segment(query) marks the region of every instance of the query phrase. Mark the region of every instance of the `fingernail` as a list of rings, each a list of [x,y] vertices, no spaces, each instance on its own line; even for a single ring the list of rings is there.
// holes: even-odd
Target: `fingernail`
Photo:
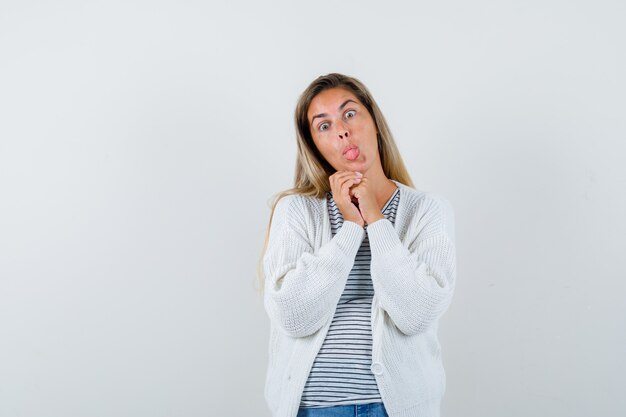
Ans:
[[[357,176],[361,177],[362,175],[363,174],[359,172],[355,172]]]

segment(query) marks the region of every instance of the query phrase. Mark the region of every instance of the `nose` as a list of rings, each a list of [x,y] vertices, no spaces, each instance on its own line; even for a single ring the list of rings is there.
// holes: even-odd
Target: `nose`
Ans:
[[[338,123],[337,126],[337,133],[340,139],[345,139],[349,137],[349,132],[348,130],[343,123]]]

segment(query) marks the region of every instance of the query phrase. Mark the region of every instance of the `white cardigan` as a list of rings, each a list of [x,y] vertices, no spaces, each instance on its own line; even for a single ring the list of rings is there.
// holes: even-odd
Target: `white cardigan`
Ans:
[[[372,371],[375,376],[384,405],[390,417],[438,417],[446,382],[437,333],[439,319],[449,306],[455,286],[456,270],[454,215],[450,202],[438,194],[419,191],[394,180],[401,192],[394,226],[388,219],[381,219],[367,226],[372,258],[370,271],[375,293],[372,302]],[[296,417],[303,390],[314,360],[324,340],[366,230],[353,222],[347,220],[333,238],[325,199],[290,194],[278,201],[272,218],[268,246],[263,260],[265,273],[264,306],[270,320],[269,357],[264,395],[273,417]]]

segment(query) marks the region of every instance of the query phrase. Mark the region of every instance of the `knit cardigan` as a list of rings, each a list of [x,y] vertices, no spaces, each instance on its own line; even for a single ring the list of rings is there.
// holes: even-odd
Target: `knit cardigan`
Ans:
[[[400,200],[394,225],[388,219],[380,219],[368,225],[366,229],[351,221],[345,221],[333,238],[325,199],[299,195],[289,195],[280,199],[274,208],[263,266],[265,275],[264,306],[270,320],[270,335],[264,396],[273,417],[296,417],[305,383],[315,358],[324,340],[361,243],[367,232],[371,251],[370,272],[375,293],[372,302],[371,320],[372,332],[372,371],[375,376],[384,405],[390,417],[438,417],[440,412],[440,403],[445,390],[446,380],[437,333],[439,320],[450,304],[456,281],[455,225],[453,209],[449,201],[439,194],[419,191],[394,180],[400,191]]]

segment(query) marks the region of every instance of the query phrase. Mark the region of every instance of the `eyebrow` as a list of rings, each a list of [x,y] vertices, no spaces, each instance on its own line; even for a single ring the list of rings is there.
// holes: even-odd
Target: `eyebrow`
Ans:
[[[338,108],[338,110],[341,110],[350,102],[357,104],[354,100],[350,99],[348,99],[342,103]],[[325,113],[321,113],[314,116],[311,120],[311,126],[313,123],[314,119],[320,117],[325,117],[329,115]]]

